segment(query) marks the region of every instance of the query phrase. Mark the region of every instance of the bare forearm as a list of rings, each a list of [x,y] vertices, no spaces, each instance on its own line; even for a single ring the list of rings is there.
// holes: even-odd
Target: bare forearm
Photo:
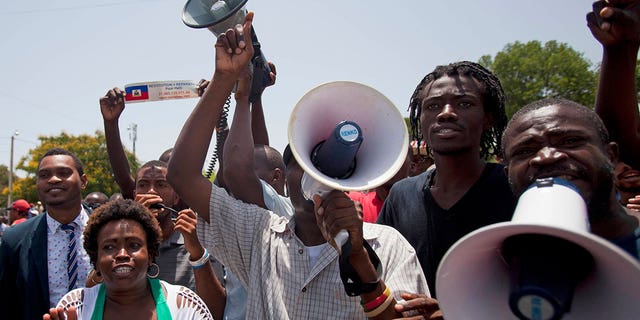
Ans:
[[[358,274],[362,283],[370,283],[378,281],[378,285],[374,291],[369,293],[364,293],[360,295],[361,300],[365,305],[369,302],[373,301],[381,296],[385,292],[386,286],[383,280],[378,280],[378,275],[365,249],[360,252],[360,253],[351,255],[349,261]],[[369,317],[371,319],[393,319],[402,316],[396,312],[394,308],[396,302],[394,298],[390,297],[389,299],[385,299],[383,304],[388,305],[381,312],[375,311],[377,315]],[[365,308],[364,312],[372,311]],[[393,292],[388,293],[393,297]]]
[[[237,102],[233,120],[225,145],[224,156],[224,173],[226,185],[236,198],[248,203],[252,203],[265,208],[262,192],[262,188],[259,179],[254,171],[254,143],[251,132],[251,114],[248,99],[239,99]]]
[[[194,269],[194,275],[196,287],[196,292],[205,303],[214,317],[214,319],[222,319],[223,317],[226,300],[226,293],[225,289],[215,275],[211,262],[209,261],[203,266],[197,269]]]
[[[121,142],[118,121],[106,121],[105,119],[104,123],[107,151],[110,164],[116,182],[120,188],[124,198],[129,199],[134,199],[135,183],[131,175],[131,169],[123,147]]]
[[[640,118],[638,114],[638,108],[635,78],[635,68],[637,59],[638,47],[633,45],[618,45],[604,48],[597,95],[595,105],[595,110],[602,119],[611,135],[611,139],[620,144],[621,159],[635,167],[640,166],[640,152],[636,152],[640,143],[639,133],[640,129]]]
[[[261,96],[257,101],[252,104],[251,115],[251,123],[253,139],[255,144],[269,145],[269,138],[265,120]]]
[[[202,192],[189,192],[191,191],[209,187],[211,183],[203,176],[201,172],[212,137],[215,126],[218,122],[220,114],[227,97],[231,91],[235,81],[232,77],[218,76],[214,75],[213,79],[183,127],[174,147],[174,151],[168,169],[167,178],[176,192],[198,212],[206,216],[204,219],[208,220],[208,197],[202,196]]]

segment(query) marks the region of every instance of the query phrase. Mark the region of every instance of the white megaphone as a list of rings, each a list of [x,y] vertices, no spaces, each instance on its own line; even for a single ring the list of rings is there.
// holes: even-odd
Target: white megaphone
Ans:
[[[245,6],[248,0],[188,0],[184,7],[182,17],[183,22],[188,26],[192,28],[207,28],[217,37],[228,29],[232,29],[238,24],[242,25],[245,19],[247,12]],[[261,90],[270,83],[270,68],[266,59],[263,54],[254,28],[252,27],[251,34],[254,50],[254,54],[250,65],[253,71],[251,92],[249,98],[250,102],[255,102]]]
[[[439,304],[445,319],[634,319],[640,314],[640,265],[636,259],[609,241],[590,233],[586,204],[574,186],[565,180],[553,178],[537,180],[519,199],[512,221],[494,224],[474,231],[456,242],[448,251],[440,263],[436,278],[436,288]]]
[[[404,163],[408,148],[408,133],[404,119],[393,103],[377,90],[359,83],[344,81],[323,84],[309,91],[298,101],[291,114],[288,127],[288,138],[292,154],[304,171],[301,183],[302,192],[307,199],[312,199],[315,194],[323,195],[333,189],[345,191],[360,191],[373,189],[383,184],[394,176]],[[340,248],[348,239],[348,233],[343,230],[336,237],[336,243]]]

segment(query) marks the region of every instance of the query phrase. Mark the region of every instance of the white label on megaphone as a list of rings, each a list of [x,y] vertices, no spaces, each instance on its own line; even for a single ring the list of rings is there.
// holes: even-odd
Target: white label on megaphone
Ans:
[[[340,134],[341,138],[348,142],[353,142],[357,140],[360,136],[359,131],[354,125],[350,124],[346,124],[340,128]]]
[[[193,98],[198,98],[198,94],[196,88],[200,80],[172,80],[170,81],[161,81],[134,83],[125,85],[125,102],[131,103],[167,100]]]

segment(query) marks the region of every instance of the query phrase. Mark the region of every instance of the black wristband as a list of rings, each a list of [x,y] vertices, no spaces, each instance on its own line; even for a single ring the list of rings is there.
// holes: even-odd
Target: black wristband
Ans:
[[[340,276],[346,292],[348,296],[358,296],[362,294],[373,292],[377,287],[380,281],[365,283],[362,282],[358,274],[349,261],[348,257],[352,249],[350,241],[347,241],[341,248],[341,253],[339,260]],[[375,252],[367,242],[363,240],[363,246],[366,250],[369,256],[370,260],[376,271],[379,280],[381,275],[381,265],[380,260]]]

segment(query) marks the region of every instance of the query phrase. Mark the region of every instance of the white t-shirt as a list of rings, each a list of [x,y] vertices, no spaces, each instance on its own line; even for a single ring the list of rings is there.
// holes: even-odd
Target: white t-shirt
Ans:
[[[262,185],[264,202],[266,207],[273,212],[279,216],[287,218],[289,220],[293,217],[294,211],[293,205],[288,197],[285,197],[278,194],[273,187],[266,182],[260,179]]]

